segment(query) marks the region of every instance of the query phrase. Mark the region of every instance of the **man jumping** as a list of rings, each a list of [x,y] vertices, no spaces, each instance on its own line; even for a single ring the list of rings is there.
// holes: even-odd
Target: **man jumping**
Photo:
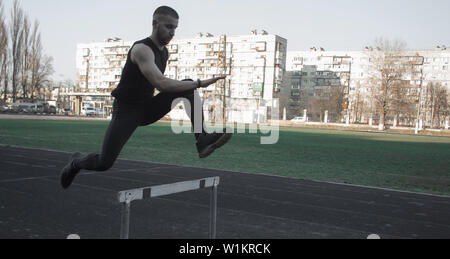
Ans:
[[[145,39],[135,42],[129,52],[125,66],[123,70],[120,83],[112,93],[114,99],[112,119],[106,132],[101,153],[95,153],[83,156],[79,153],[73,154],[69,163],[61,171],[61,185],[65,190],[69,187],[80,170],[105,171],[111,168],[119,155],[124,145],[139,126],[147,126],[158,121],[171,111],[173,101],[180,98],[189,103],[184,107],[191,107],[187,112],[193,125],[197,148],[200,158],[204,158],[229,141],[232,135],[228,133],[207,133],[204,129],[202,102],[196,89],[206,87],[226,78],[222,77],[195,81],[189,80],[179,81],[166,78],[164,74],[168,59],[168,51],[166,47],[175,35],[175,31],[178,26],[179,16],[175,10],[166,6],[162,6],[155,11],[153,17],[153,28],[152,35]],[[161,92],[154,96],[155,88]]]

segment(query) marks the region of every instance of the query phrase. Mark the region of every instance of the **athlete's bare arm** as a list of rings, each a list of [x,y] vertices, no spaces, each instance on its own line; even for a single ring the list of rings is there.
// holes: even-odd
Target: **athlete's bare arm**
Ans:
[[[139,68],[142,73],[151,84],[161,92],[173,92],[171,93],[182,92],[192,90],[198,88],[198,82],[186,81],[180,81],[171,79],[164,76],[161,72],[157,66],[154,61],[155,57],[152,49],[144,44],[137,44],[132,48],[131,57],[131,61],[135,64],[137,64]],[[225,79],[225,77],[219,77],[201,81],[200,87],[206,87],[218,81],[218,80]]]

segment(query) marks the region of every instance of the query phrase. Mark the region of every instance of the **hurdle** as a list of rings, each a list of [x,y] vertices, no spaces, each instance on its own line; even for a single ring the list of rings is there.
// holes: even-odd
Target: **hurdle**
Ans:
[[[217,206],[217,190],[220,179],[219,177],[211,177],[202,179],[190,181],[180,182],[150,187],[146,187],[118,192],[118,201],[122,204],[121,221],[121,226],[120,239],[129,239],[130,218],[131,210],[131,202],[138,200],[144,200],[169,195],[179,193],[207,188],[212,188],[210,203],[210,213],[209,236],[210,239],[216,239],[216,228]]]

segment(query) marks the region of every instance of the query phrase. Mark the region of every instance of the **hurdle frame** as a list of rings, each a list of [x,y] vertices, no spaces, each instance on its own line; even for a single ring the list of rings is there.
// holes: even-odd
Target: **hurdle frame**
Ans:
[[[220,177],[211,177],[209,178],[180,182],[149,187],[140,188],[122,191],[119,191],[117,196],[119,203],[122,203],[120,239],[129,239],[130,218],[131,212],[131,202],[138,200],[144,200],[179,193],[208,188],[212,188],[210,202],[210,213],[209,236],[210,239],[216,239],[216,228],[217,206],[217,191],[220,180]]]

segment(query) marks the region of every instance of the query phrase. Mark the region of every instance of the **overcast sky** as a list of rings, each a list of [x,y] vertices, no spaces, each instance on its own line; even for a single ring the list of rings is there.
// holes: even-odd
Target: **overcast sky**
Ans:
[[[118,37],[126,40],[135,41],[151,35],[151,17],[154,10],[161,5],[167,5],[176,9],[180,15],[180,23],[176,38],[194,37],[199,32],[209,32],[215,35],[225,34],[230,35],[249,34],[252,29],[264,29],[272,34],[276,34],[288,40],[288,50],[306,50],[313,46],[323,47],[327,50],[361,50],[365,45],[369,45],[377,37],[405,40],[409,49],[432,49],[438,45],[450,45],[450,0],[444,0],[324,0],[320,1],[304,0],[170,0],[163,1],[151,0],[21,0],[22,9],[33,19],[40,20],[42,37],[46,53],[54,58],[55,78],[66,78],[75,79],[75,66],[76,44],[100,41],[110,37]],[[8,20],[13,0],[3,0]]]

